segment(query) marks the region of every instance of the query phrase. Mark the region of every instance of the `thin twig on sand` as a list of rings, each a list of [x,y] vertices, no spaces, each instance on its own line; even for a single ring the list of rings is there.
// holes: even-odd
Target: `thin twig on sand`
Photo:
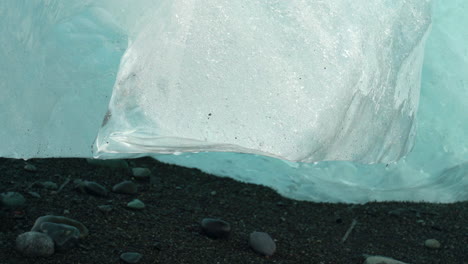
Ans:
[[[65,182],[60,186],[56,193],[57,193],[61,192],[64,187],[70,182],[70,178],[67,178]]]
[[[357,220],[355,219],[354,218],[350,226],[343,237],[341,241],[343,244],[346,241],[349,235],[352,231],[357,223]]]

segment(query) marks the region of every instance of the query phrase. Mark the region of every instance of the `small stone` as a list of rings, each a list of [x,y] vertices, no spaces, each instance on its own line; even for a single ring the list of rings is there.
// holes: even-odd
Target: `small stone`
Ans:
[[[149,177],[151,173],[151,171],[147,168],[142,168],[138,167],[136,168],[132,168],[132,173],[135,178],[140,179],[145,179]]]
[[[76,227],[64,224],[59,224],[48,222],[43,222],[40,226],[41,231],[49,236],[54,240],[57,250],[64,251],[72,248],[78,246],[78,240],[80,236],[80,231]]]
[[[135,199],[133,200],[127,204],[127,208],[128,207],[132,209],[136,209],[140,210],[145,208],[145,204],[140,200],[139,199]]]
[[[367,256],[366,259],[363,264],[408,264],[394,259],[382,256]]]
[[[6,207],[12,209],[16,209],[21,208],[25,205],[26,201],[26,200],[23,195],[17,192],[6,192],[0,194],[0,203],[4,205]]]
[[[103,186],[93,181],[83,181],[82,184],[83,189],[88,193],[94,195],[103,197],[107,197],[108,195],[108,190]]]
[[[101,211],[107,213],[111,211],[112,211],[113,207],[110,205],[99,205],[98,208]]]
[[[120,257],[124,262],[129,263],[137,263],[141,260],[142,256],[142,254],[135,252],[125,252],[120,255]]]
[[[19,235],[16,240],[16,249],[24,255],[32,257],[47,257],[53,254],[55,250],[54,245],[53,239],[44,233],[31,231]]]
[[[229,223],[225,221],[218,219],[206,218],[201,221],[201,227],[203,232],[209,237],[217,239],[218,238],[225,238],[229,237],[231,229],[231,227]]]
[[[75,227],[79,230],[80,234],[80,238],[86,237],[89,233],[88,229],[80,222],[63,216],[45,215],[47,216],[42,216],[36,219],[36,220],[31,230],[32,231],[41,231],[41,227],[42,223],[46,222],[69,225]]]
[[[153,248],[159,251],[163,250],[162,249],[162,243],[158,241],[154,241],[152,244]]]
[[[58,185],[56,183],[49,181],[44,181],[46,182],[42,182],[41,185],[45,188],[50,190],[54,190],[58,189]]]
[[[212,191],[210,194],[213,196],[214,196],[218,193],[216,191]]]
[[[33,164],[29,164],[29,163],[25,165],[24,168],[26,171],[32,172],[36,172],[37,170],[37,169]]]
[[[117,184],[112,188],[113,192],[127,194],[135,194],[137,191],[137,186],[134,182],[130,181],[124,181]]]
[[[424,245],[428,248],[435,249],[439,249],[441,246],[440,242],[438,240],[434,239],[427,239],[424,243]]]
[[[28,194],[35,198],[41,198],[40,194],[36,192],[32,191],[28,191]]]
[[[249,240],[249,244],[252,248],[256,252],[266,256],[270,256],[273,255],[276,250],[276,245],[270,235],[264,232],[255,232],[257,231],[250,233]]]

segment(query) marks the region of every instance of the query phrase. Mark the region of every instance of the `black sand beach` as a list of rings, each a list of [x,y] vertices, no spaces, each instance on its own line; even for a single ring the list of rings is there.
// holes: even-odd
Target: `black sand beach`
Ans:
[[[149,158],[128,160],[129,168],[113,168],[106,166],[89,164],[85,159],[36,159],[27,161],[10,159],[0,159],[0,192],[20,192],[27,200],[21,208],[0,208],[0,264],[41,263],[124,263],[118,258],[122,252],[137,252],[144,255],[138,263],[337,263],[364,263],[364,255],[382,255],[413,264],[423,263],[468,264],[468,201],[451,204],[405,203],[398,202],[370,203],[360,205],[316,203],[292,200],[282,197],[269,188],[240,182],[203,173],[199,170],[164,164]],[[89,235],[81,240],[78,246],[64,252],[58,252],[47,258],[27,258],[15,250],[15,240],[19,234],[30,231],[36,219],[44,215],[61,215],[80,221],[89,229]],[[125,180],[132,180],[139,186],[136,194],[121,194],[110,192],[107,198],[81,192],[73,187],[76,179],[94,181],[111,190],[114,185]],[[254,231],[268,232],[275,241],[277,249],[273,256],[265,257],[253,251],[248,244],[249,234]],[[201,231],[200,222],[204,218],[220,218],[230,223],[232,230],[228,239],[210,239]],[[151,179],[136,180],[130,170],[135,167],[143,167],[151,169]],[[140,211],[127,208],[127,203],[136,198],[144,202],[146,207]],[[437,250],[423,246],[426,239],[437,239],[441,245]],[[99,205],[110,205],[111,211],[107,212],[98,209]],[[56,183],[59,189],[40,184],[47,181]],[[37,170],[29,171],[24,168],[26,164],[32,164]],[[38,193],[41,197],[35,197],[28,192]],[[343,243],[343,238],[349,229],[349,235]],[[354,219],[357,225],[350,229]]]

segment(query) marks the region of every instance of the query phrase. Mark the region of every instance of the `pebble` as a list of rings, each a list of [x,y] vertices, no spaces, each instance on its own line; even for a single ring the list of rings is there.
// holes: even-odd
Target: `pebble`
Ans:
[[[93,181],[86,181],[76,180],[75,183],[79,189],[87,193],[94,195],[103,197],[107,197],[108,195],[108,190],[103,186]]]
[[[36,166],[32,165],[34,164],[29,164],[29,163],[25,165],[24,168],[26,171],[32,172],[36,172],[37,170]]]
[[[128,207],[132,209],[136,209],[140,210],[145,208],[145,204],[140,200],[139,199],[135,199],[133,200],[127,204],[127,208]]]
[[[44,233],[31,231],[19,235],[16,240],[16,249],[24,255],[32,257],[47,257],[53,255],[55,250],[53,239]]]
[[[46,182],[42,182],[41,185],[45,188],[50,190],[54,190],[58,189],[58,185],[54,182],[50,181],[44,181]]]
[[[424,243],[424,245],[428,248],[435,249],[439,249],[441,246],[440,242],[438,240],[434,239],[427,239]]]
[[[149,177],[151,173],[151,172],[148,168],[144,168],[138,167],[136,168],[132,168],[132,174],[135,178],[140,179],[145,179]]]
[[[110,205],[99,205],[98,208],[101,211],[107,213],[111,211],[112,211],[113,207]]]
[[[127,194],[135,194],[137,191],[137,186],[134,182],[130,181],[123,181],[113,186],[112,190],[114,191],[112,192]]]
[[[264,232],[255,232],[257,231],[250,233],[249,240],[249,244],[254,251],[261,254],[266,256],[270,256],[273,255],[276,250],[276,245],[270,235]]]
[[[124,262],[129,263],[137,263],[141,260],[142,256],[142,254],[135,252],[125,252],[120,255],[120,257]]]
[[[380,256],[367,256],[366,259],[363,264],[408,264],[388,257]]]
[[[231,227],[229,223],[220,219],[219,219],[206,218],[201,221],[201,227],[203,232],[209,237],[217,239],[218,238],[225,238],[229,237],[231,229]]]
[[[26,202],[26,200],[23,195],[17,192],[6,192],[0,194],[0,203],[4,205],[6,207],[11,209],[15,209],[20,208],[24,206]]]
[[[63,224],[75,227],[79,230],[80,234],[80,238],[86,237],[89,233],[88,229],[80,222],[76,220],[72,219],[63,216],[45,215],[47,216],[42,216],[36,219],[36,220],[31,230],[32,231],[41,231],[41,227],[42,223],[47,222],[61,224]]]
[[[80,235],[80,231],[76,227],[64,224],[60,224],[48,222],[43,222],[40,226],[40,230],[44,233],[51,237],[55,243],[56,249],[62,251],[70,249],[77,246]]]
[[[40,194],[36,192],[32,191],[28,191],[28,194],[35,198],[41,198]]]

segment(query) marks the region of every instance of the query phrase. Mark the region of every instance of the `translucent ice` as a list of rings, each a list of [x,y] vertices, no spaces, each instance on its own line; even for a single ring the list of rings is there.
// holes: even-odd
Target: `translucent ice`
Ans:
[[[424,42],[430,23],[430,4],[426,1],[276,1],[250,0],[230,1],[210,0],[172,1],[161,2],[123,56],[105,124],[99,133],[97,144],[97,157],[106,157],[106,153],[161,153],[219,151],[254,153],[295,161],[311,162],[327,160],[351,160],[369,163],[395,161],[407,153],[413,146],[415,117],[418,104]]]
[[[463,0],[433,1],[433,24],[431,34],[426,45],[425,58],[423,70],[420,103],[418,114],[418,130],[414,149],[406,157],[395,163],[367,165],[345,161],[321,162],[315,164],[291,163],[265,157],[232,153],[213,153],[187,154],[179,156],[158,156],[160,160],[185,166],[195,167],[214,174],[228,176],[244,181],[270,186],[286,196],[298,199],[321,201],[364,202],[374,200],[401,200],[441,202],[468,200],[468,56],[468,32],[465,27],[468,23],[468,2]]]
[[[106,110],[119,61],[127,45],[127,39],[124,33],[107,11],[101,8],[89,5],[89,1],[57,1],[41,0],[29,1],[5,0],[0,3],[0,156],[20,158],[72,156],[89,156],[93,138]]]

